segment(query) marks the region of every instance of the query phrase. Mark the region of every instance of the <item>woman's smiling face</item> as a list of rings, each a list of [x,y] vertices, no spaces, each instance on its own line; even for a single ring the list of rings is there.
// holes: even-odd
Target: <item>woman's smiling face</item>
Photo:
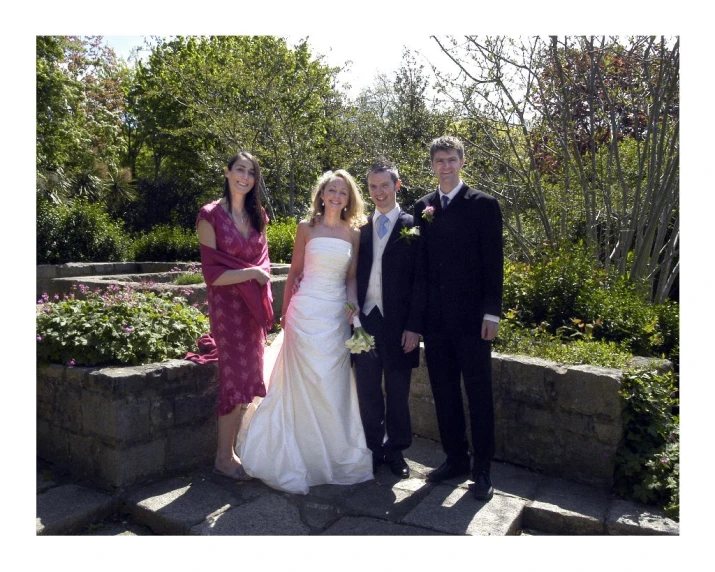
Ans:
[[[228,169],[225,170],[225,175],[233,192],[238,192],[242,194],[246,194],[252,190],[255,183],[255,172],[253,164],[250,160],[241,157],[235,161],[230,170]]]
[[[349,193],[347,184],[341,177],[335,177],[324,188],[321,195],[326,211],[329,209],[334,209],[339,211],[348,206],[349,200]]]

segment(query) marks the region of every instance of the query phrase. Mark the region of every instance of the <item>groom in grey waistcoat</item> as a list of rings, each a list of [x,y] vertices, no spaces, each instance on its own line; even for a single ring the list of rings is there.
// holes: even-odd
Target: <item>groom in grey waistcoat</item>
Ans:
[[[393,474],[401,478],[409,478],[409,469],[401,452],[411,445],[412,437],[409,404],[411,370],[419,365],[419,345],[423,324],[425,304],[425,288],[418,283],[421,278],[416,269],[419,236],[413,226],[413,217],[401,209],[396,200],[401,184],[397,167],[391,162],[382,158],[374,162],[367,173],[367,186],[376,210],[361,229],[357,271],[358,300],[361,324],[376,340],[376,351],[354,355],[358,400],[368,448],[372,451],[374,472],[381,463],[388,464]]]

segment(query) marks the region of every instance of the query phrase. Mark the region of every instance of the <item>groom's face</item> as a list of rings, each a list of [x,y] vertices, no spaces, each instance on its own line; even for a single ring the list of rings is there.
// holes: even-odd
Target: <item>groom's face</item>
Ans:
[[[368,188],[370,196],[378,211],[384,214],[388,212],[394,208],[396,204],[396,194],[400,186],[400,180],[393,182],[390,172],[371,172],[367,178]]]

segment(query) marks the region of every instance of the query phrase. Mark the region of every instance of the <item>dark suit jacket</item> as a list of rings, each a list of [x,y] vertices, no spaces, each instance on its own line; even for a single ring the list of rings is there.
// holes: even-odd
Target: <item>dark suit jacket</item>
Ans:
[[[501,315],[503,272],[502,220],[499,204],[494,197],[470,188],[465,183],[446,209],[442,210],[438,190],[425,196],[416,203],[414,210],[415,219],[420,228],[420,272],[423,276],[427,291],[427,314],[424,334],[442,333],[454,336],[480,334],[484,314]],[[427,206],[434,207],[434,219],[429,223],[422,215]]]
[[[388,370],[419,367],[419,349],[405,355],[401,345],[401,337],[404,329],[422,334],[423,328],[425,301],[425,289],[417,283],[416,263],[419,251],[419,237],[407,240],[399,234],[403,228],[410,229],[413,225],[413,217],[401,210],[388,239],[382,258],[383,304],[386,346],[386,353],[383,357],[383,367]],[[373,214],[361,228],[357,270],[358,305],[363,309],[373,260]]]

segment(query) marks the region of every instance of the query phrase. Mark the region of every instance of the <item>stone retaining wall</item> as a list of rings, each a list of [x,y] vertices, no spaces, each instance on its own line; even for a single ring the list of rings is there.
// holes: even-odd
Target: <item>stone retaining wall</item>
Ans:
[[[215,407],[218,383],[216,364],[199,365],[183,360],[171,360],[162,364],[117,368],[72,368],[56,365],[37,369],[37,436],[39,456],[64,466],[73,473],[108,487],[123,487],[164,474],[212,462],[216,444]],[[622,403],[618,393],[622,374],[620,370],[587,366],[562,367],[554,363],[534,358],[493,354],[494,391],[497,459],[526,466],[547,474],[600,486],[611,486],[616,449],[622,436]],[[423,352],[420,367],[413,372],[410,400],[413,430],[416,435],[440,440]],[[659,359],[657,365],[667,368],[669,363]]]
[[[526,466],[550,475],[601,486],[612,486],[615,453],[622,436],[622,401],[618,394],[622,370],[587,366],[563,366],[544,360],[522,356],[511,356],[492,353],[492,363],[495,415],[496,459]],[[413,372],[410,401],[414,434],[440,440],[426,364],[422,353],[421,366]],[[467,401],[464,392],[465,416],[468,423]]]
[[[216,424],[215,409],[218,388],[217,363],[198,365],[186,360],[170,360],[161,364],[131,367],[91,368],[53,365],[37,368],[37,455],[58,464],[77,476],[89,479],[105,487],[123,487],[168,473],[212,462],[216,445]]]

